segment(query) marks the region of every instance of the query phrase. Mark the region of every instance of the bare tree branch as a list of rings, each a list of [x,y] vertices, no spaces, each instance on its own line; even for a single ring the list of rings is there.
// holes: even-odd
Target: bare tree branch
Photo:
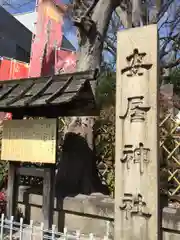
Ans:
[[[168,0],[166,4],[163,5],[160,9],[159,14],[158,12],[156,22],[158,22],[163,16],[166,12],[170,6],[175,0]]]
[[[173,68],[179,65],[180,63],[180,58],[176,59],[175,61],[171,62],[168,64],[164,64],[162,67],[166,69]]]

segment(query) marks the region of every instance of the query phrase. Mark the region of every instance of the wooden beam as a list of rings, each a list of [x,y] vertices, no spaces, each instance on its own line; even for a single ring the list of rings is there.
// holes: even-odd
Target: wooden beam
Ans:
[[[16,173],[19,175],[24,176],[31,176],[40,177],[44,177],[44,169],[40,168],[28,167],[20,167],[16,169]]]

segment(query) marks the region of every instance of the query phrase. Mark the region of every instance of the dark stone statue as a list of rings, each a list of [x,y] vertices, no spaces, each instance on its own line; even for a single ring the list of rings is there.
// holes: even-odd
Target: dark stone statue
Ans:
[[[64,141],[62,149],[62,153],[60,161],[58,165],[58,171],[56,177],[56,192],[57,196],[63,197],[70,196],[74,196],[78,194],[82,194],[89,195],[94,192],[99,192],[103,194],[109,194],[108,188],[102,184],[100,179],[98,175],[98,171],[96,165],[96,157],[93,151],[89,147],[85,139],[81,136],[77,134],[71,132],[66,134]]]

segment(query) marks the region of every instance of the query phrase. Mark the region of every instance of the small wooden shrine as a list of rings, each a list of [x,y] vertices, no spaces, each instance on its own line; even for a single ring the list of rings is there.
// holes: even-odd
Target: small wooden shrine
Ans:
[[[58,125],[58,117],[63,116],[91,116],[96,114],[96,107],[94,95],[90,85],[97,78],[97,71],[88,71],[86,72],[78,72],[74,73],[57,75],[48,77],[32,78],[17,80],[3,81],[0,85],[0,111],[13,113],[13,121],[4,121],[2,143],[1,160],[9,161],[8,181],[7,200],[7,217],[13,216],[17,205],[18,189],[18,183],[17,179],[19,175],[28,176],[43,177],[43,214],[45,227],[51,227],[53,217],[55,165],[57,159]],[[23,162],[38,163],[43,163],[44,168],[21,167]],[[24,120],[23,117],[43,117],[42,119]]]

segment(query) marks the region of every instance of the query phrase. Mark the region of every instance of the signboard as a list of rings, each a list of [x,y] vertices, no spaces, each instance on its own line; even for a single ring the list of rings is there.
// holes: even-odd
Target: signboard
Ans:
[[[0,62],[0,81],[2,81],[14,79],[18,79],[27,78],[28,76],[29,68],[29,64],[24,62],[18,61],[14,59],[10,59],[6,57],[1,57]],[[12,115],[13,114],[9,113],[0,112],[0,122],[3,120],[10,120],[12,119]]]
[[[24,62],[20,62],[14,59],[13,62],[13,66],[12,64],[13,69],[12,70],[12,74],[11,79],[17,79],[28,78],[29,68],[29,64]]]
[[[12,161],[26,162],[41,163],[56,163],[56,138],[57,126],[56,119],[44,119],[42,120],[20,120],[4,121],[3,129],[2,144],[1,156],[1,160]]]
[[[0,80],[10,80],[11,78],[12,65],[12,61],[8,59],[1,58],[0,61]]]
[[[28,76],[29,68],[29,64],[27,63],[18,61],[14,59],[9,59],[5,57],[2,57],[0,60],[0,79],[1,81],[5,80],[18,79],[27,78]]]

